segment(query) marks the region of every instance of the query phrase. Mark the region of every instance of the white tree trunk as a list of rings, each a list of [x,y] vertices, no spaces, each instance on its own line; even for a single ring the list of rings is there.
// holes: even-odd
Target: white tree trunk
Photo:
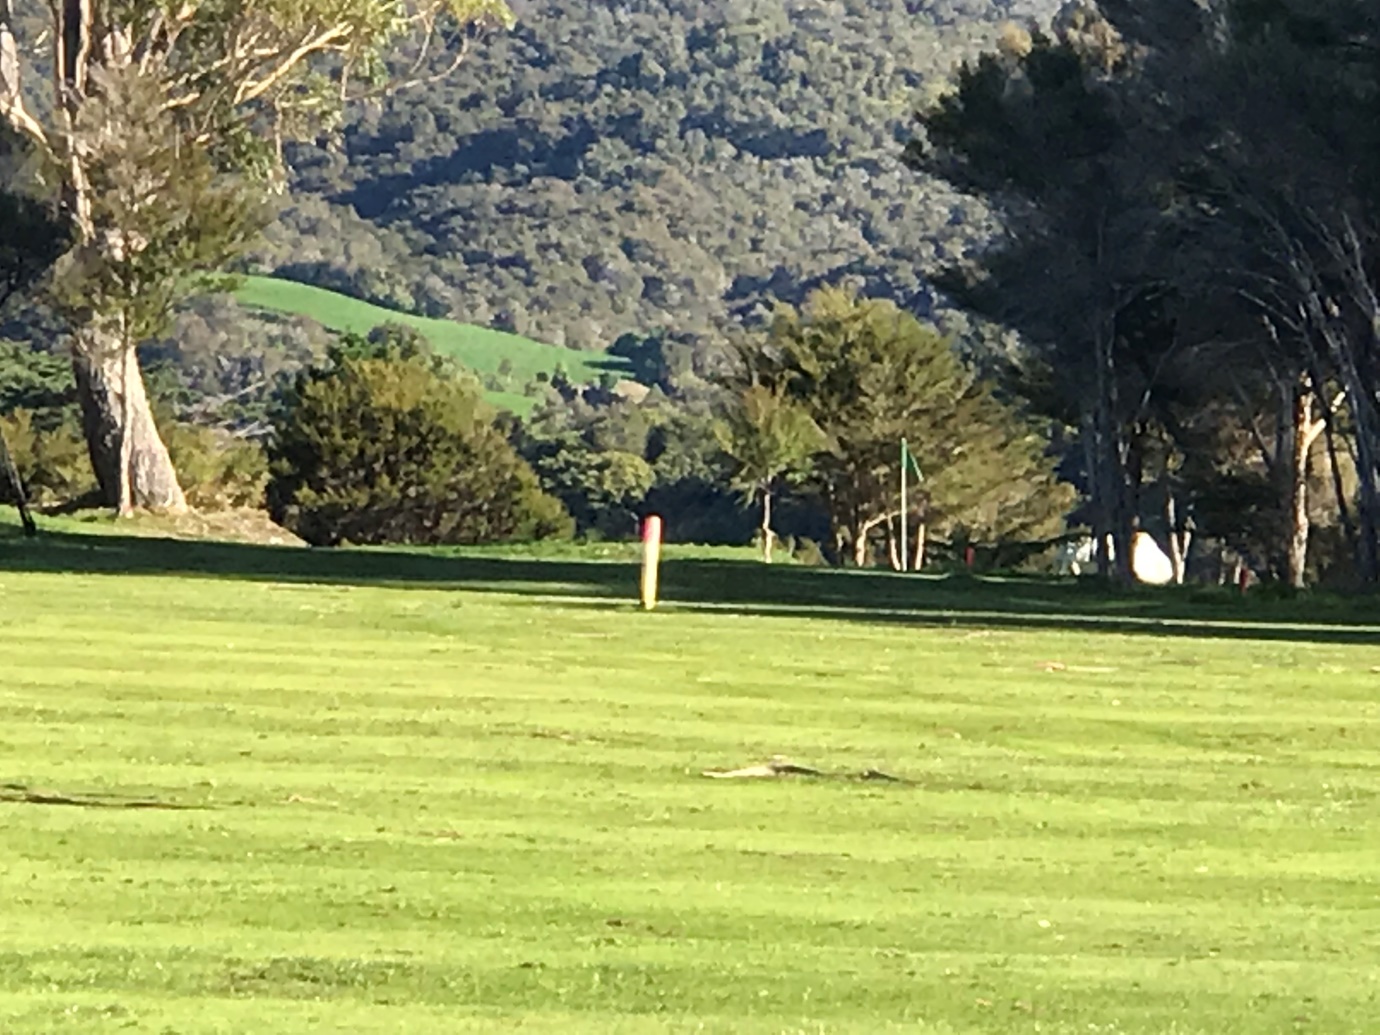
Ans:
[[[1125,437],[1119,411],[1115,349],[1111,329],[1100,330],[1096,346],[1098,361],[1098,400],[1099,450],[1101,454],[1101,475],[1107,530],[1111,537],[1111,546],[1104,570],[1125,586],[1135,582],[1132,566],[1132,533],[1133,517],[1129,505],[1127,486]]]
[[[854,560],[856,566],[860,568],[865,567],[869,560],[869,537],[872,530],[883,523],[888,523],[897,516],[898,512],[890,511],[867,518],[860,521],[853,536]]]
[[[117,336],[93,327],[82,328],[73,344],[73,363],[88,448],[104,504],[127,514],[133,507],[182,513],[188,507],[167,449],[156,427],[136,355],[120,346]]]
[[[1181,585],[1185,582],[1187,556],[1191,542],[1191,532],[1187,529],[1180,529],[1178,525],[1176,502],[1172,492],[1167,492],[1165,502],[1165,515],[1168,528],[1168,539],[1174,584]]]
[[[772,525],[772,491],[769,486],[762,489],[762,516],[760,532],[761,536],[764,563],[771,564],[774,545],[775,535]]]
[[[1289,584],[1296,588],[1304,588],[1310,527],[1307,480],[1310,469],[1310,453],[1313,445],[1326,426],[1325,419],[1313,417],[1314,394],[1306,383],[1296,387],[1292,401],[1288,473],[1289,483],[1287,510],[1290,524],[1286,558],[1286,573]]]

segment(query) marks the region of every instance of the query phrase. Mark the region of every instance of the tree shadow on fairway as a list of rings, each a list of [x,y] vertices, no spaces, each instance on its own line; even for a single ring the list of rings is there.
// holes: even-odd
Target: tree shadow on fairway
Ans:
[[[675,556],[674,546],[662,569],[661,596],[665,612],[696,612],[912,625],[1047,629],[1335,643],[1380,643],[1380,598],[1309,595],[1286,599],[1199,588],[1115,590],[1091,580],[907,575],[878,571],[843,571]],[[28,541],[0,525],[0,572],[165,576],[303,584],[369,586],[510,594],[571,607],[632,610],[637,600],[637,560],[526,557],[514,550],[318,549],[169,539],[127,535],[50,532]]]

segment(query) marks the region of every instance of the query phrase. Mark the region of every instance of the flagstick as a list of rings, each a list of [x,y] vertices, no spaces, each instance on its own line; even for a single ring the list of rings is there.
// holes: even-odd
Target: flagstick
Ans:
[[[901,444],[900,517],[900,568],[902,572],[908,571],[908,526],[907,503],[907,468],[908,450],[906,441],[903,437]]]

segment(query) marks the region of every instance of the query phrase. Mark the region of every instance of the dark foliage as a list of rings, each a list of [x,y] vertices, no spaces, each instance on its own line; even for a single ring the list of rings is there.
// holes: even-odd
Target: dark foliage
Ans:
[[[273,517],[314,545],[357,543],[465,544],[569,535],[572,523],[561,504],[541,491],[535,476],[494,425],[477,386],[416,349],[414,342],[350,340],[333,352],[331,362],[300,373],[277,418],[269,450],[272,474],[268,489],[268,504]]]
[[[69,244],[69,229],[54,204],[32,192],[37,182],[25,167],[26,149],[4,125],[0,123],[0,306],[28,287],[48,270]]]
[[[999,19],[1053,8],[1043,0],[1015,4],[952,0],[919,6],[910,0],[638,0],[612,5],[555,0],[519,6],[517,31],[485,42],[455,77],[424,91],[402,92],[355,114],[340,137],[293,149],[294,193],[255,260],[259,267],[426,315],[448,315],[586,349],[606,348],[623,334],[647,335],[665,327],[704,350],[714,341],[713,331],[775,296],[797,301],[814,287],[850,277],[869,293],[927,312],[933,306],[925,271],[966,253],[990,226],[981,206],[936,181],[918,182],[901,167],[898,145],[915,98],[943,83],[957,61],[994,37]]]

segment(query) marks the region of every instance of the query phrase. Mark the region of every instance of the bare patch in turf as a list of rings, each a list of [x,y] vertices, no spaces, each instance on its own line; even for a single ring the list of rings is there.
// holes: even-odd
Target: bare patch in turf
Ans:
[[[838,779],[891,782],[906,782],[899,777],[871,768],[856,772],[830,772],[789,762],[778,756],[770,761],[729,770],[710,769],[702,772],[702,776],[718,779],[753,779],[798,776],[827,779]]]

